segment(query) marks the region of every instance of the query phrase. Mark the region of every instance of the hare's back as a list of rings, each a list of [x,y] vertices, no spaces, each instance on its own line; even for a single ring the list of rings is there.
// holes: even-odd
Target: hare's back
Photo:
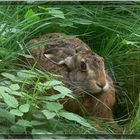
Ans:
[[[81,40],[78,38],[74,36],[63,34],[65,33],[50,33],[45,35],[44,35],[41,40],[46,41],[47,41],[47,45],[45,45],[45,49],[48,50],[46,49],[51,49],[55,47],[57,48],[58,46],[61,50],[61,48],[66,48],[70,50],[80,51],[83,50],[90,50],[90,47]]]

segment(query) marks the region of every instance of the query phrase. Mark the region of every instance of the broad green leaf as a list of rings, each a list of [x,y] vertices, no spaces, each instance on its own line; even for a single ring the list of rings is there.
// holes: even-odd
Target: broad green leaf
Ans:
[[[5,86],[9,86],[11,83],[11,81],[7,80],[3,80],[5,81],[0,82],[0,85]]]
[[[46,96],[46,99],[50,101],[55,101],[61,98],[61,99],[65,97],[65,95],[63,94],[55,94],[57,95]]]
[[[5,38],[2,34],[0,37],[0,40],[1,42],[6,40],[6,36]],[[0,58],[0,63],[2,61]]]
[[[10,94],[22,97],[23,96],[22,92],[18,91],[9,91],[11,92],[7,92]]]
[[[38,17],[35,12],[31,9],[29,9],[24,16],[24,18],[28,20],[28,22],[32,22],[39,21],[40,17],[39,19],[39,15]]]
[[[44,10],[48,10],[48,8],[40,6],[38,6],[38,8]]]
[[[0,94],[3,93],[7,94],[4,92],[10,92],[11,91],[8,87],[4,86],[0,86]]]
[[[35,120],[33,120],[30,122],[32,126],[37,126],[46,124],[46,122],[39,121]]]
[[[60,81],[56,80],[51,80],[53,81],[48,81],[43,84],[46,86],[51,86],[62,85],[64,84]]]
[[[4,72],[5,73],[1,73],[1,75],[11,80],[11,81],[15,81],[16,79],[16,77],[12,74]]]
[[[28,104],[24,104],[20,106],[19,109],[21,112],[25,113],[29,111],[30,105]]]
[[[33,114],[33,118],[34,116],[35,118],[40,120],[41,118],[41,120],[44,119],[45,119],[45,117],[42,113],[38,112],[36,112]]]
[[[19,85],[17,84],[11,84],[10,87],[11,90],[15,91],[20,89]]]
[[[21,126],[28,127],[32,127],[32,124],[27,120],[22,120],[24,119],[20,120],[17,121],[19,122],[15,123]]]
[[[58,85],[62,85],[64,84],[60,81],[56,80],[51,80],[53,81],[48,81],[44,83],[40,83],[42,82],[38,83],[38,86],[41,86],[45,88],[46,89],[52,88],[54,86]]]
[[[70,120],[75,121],[80,124],[84,126],[92,128],[92,127],[85,119],[78,115],[73,113],[67,112],[58,112],[60,113],[58,114],[66,119]]]
[[[72,95],[72,91],[69,89],[63,86],[57,86],[53,87],[53,88],[66,96],[73,98],[74,98]]]
[[[0,117],[1,119],[4,118],[6,119],[13,124],[14,122],[15,124],[15,116],[6,110],[0,108]]]
[[[13,96],[12,96],[7,93],[1,93],[1,94],[3,98],[5,103],[9,106],[13,108],[17,108],[18,107],[18,103],[17,99]]]
[[[57,114],[48,110],[44,110],[42,111],[45,116],[47,119],[51,119],[55,117],[56,115]]]
[[[24,79],[28,79],[35,78],[36,77],[36,73],[32,71],[22,70],[18,72],[17,71],[17,76],[20,78]]]
[[[63,86],[56,86],[53,88],[61,93],[71,93],[73,92],[69,89]]]
[[[130,41],[124,39],[123,41],[122,39],[122,43],[126,45],[134,45],[138,44],[138,42]]]
[[[49,9],[49,14],[51,14],[51,16],[58,18],[60,18],[65,19],[64,14],[61,10],[53,9]]]
[[[56,80],[50,80],[52,81],[48,81],[44,83],[39,82],[37,86],[38,86],[38,90],[42,92],[44,92],[44,90],[47,90],[53,87],[54,86],[58,85],[62,85],[64,84],[60,81]]]
[[[25,133],[25,128],[22,126],[16,124],[12,126],[11,125],[10,130],[15,134],[21,134]]]
[[[23,116],[23,113],[17,109],[12,109],[10,112],[10,113],[15,115],[18,116]]]
[[[43,96],[37,97],[38,100],[43,101],[55,101],[59,99],[62,99],[66,96],[63,94],[57,94],[55,95],[56,94],[49,96],[44,95],[46,96]],[[47,93],[46,92],[46,94],[47,94]]]
[[[63,105],[59,104],[61,103],[52,102],[48,102],[46,106],[49,111],[52,111],[57,112],[63,108]]]

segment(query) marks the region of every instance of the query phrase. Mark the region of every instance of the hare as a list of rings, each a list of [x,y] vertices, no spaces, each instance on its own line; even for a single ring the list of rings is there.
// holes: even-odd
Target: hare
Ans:
[[[61,33],[50,33],[40,38],[33,39],[27,43],[26,47],[29,47],[29,45],[37,43],[41,41],[46,41],[46,45],[41,45],[37,48],[33,48],[30,50],[31,54],[35,57],[35,60],[37,60],[39,65],[44,69],[52,73],[61,75],[63,76],[62,80],[69,88],[73,90],[75,96],[76,96],[77,100],[69,99],[62,101],[65,109],[72,112],[82,115],[93,117],[98,117],[110,121],[114,121],[113,110],[114,106],[116,102],[115,90],[112,79],[109,76],[105,70],[104,62],[103,58],[92,51],[89,46],[79,39],[75,37],[66,35]]]

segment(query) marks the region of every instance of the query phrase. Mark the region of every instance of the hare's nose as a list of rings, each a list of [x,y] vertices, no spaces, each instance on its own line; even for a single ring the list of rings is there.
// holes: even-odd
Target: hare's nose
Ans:
[[[107,91],[109,87],[108,83],[102,83],[96,82],[96,85],[102,89],[103,91]]]
[[[100,88],[104,88],[106,84],[101,84],[103,83],[96,82],[96,85],[100,87]]]

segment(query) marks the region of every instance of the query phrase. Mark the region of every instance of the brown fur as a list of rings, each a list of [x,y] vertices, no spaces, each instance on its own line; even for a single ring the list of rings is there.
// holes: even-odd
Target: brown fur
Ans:
[[[68,36],[64,34],[58,33],[51,33],[47,35],[46,35],[41,38],[31,40],[27,45],[27,47],[31,44],[33,44],[40,41],[47,41],[48,45],[39,46],[41,47],[31,49],[31,53],[35,58],[38,62],[39,65],[44,69],[52,73],[58,74],[63,76],[62,80],[67,86],[73,90],[75,95],[77,98],[77,100],[68,99],[64,101],[60,101],[64,104],[65,109],[81,115],[91,116],[96,117],[100,117],[107,120],[112,121],[114,120],[113,113],[113,108],[116,101],[115,94],[115,89],[112,81],[105,71],[103,60],[102,58],[95,53],[91,51],[91,49],[83,42],[79,39],[75,37]],[[107,91],[99,92],[98,86],[97,88],[96,82],[98,82],[102,85],[106,85],[104,84],[108,81],[109,87]],[[83,59],[87,65],[87,72],[81,71],[79,70],[79,66],[81,62],[81,59]],[[49,49],[52,56],[52,58],[48,59],[47,60],[45,56],[44,55]],[[72,64],[67,62],[67,58],[68,56],[73,59]],[[57,63],[59,63],[56,61],[63,61],[61,62],[65,65],[60,65],[53,63],[55,62],[50,61],[51,59]],[[75,81],[80,83],[79,85],[74,83]],[[52,48],[53,48],[57,49],[53,52]],[[87,77],[87,73],[88,71],[88,75]]]

